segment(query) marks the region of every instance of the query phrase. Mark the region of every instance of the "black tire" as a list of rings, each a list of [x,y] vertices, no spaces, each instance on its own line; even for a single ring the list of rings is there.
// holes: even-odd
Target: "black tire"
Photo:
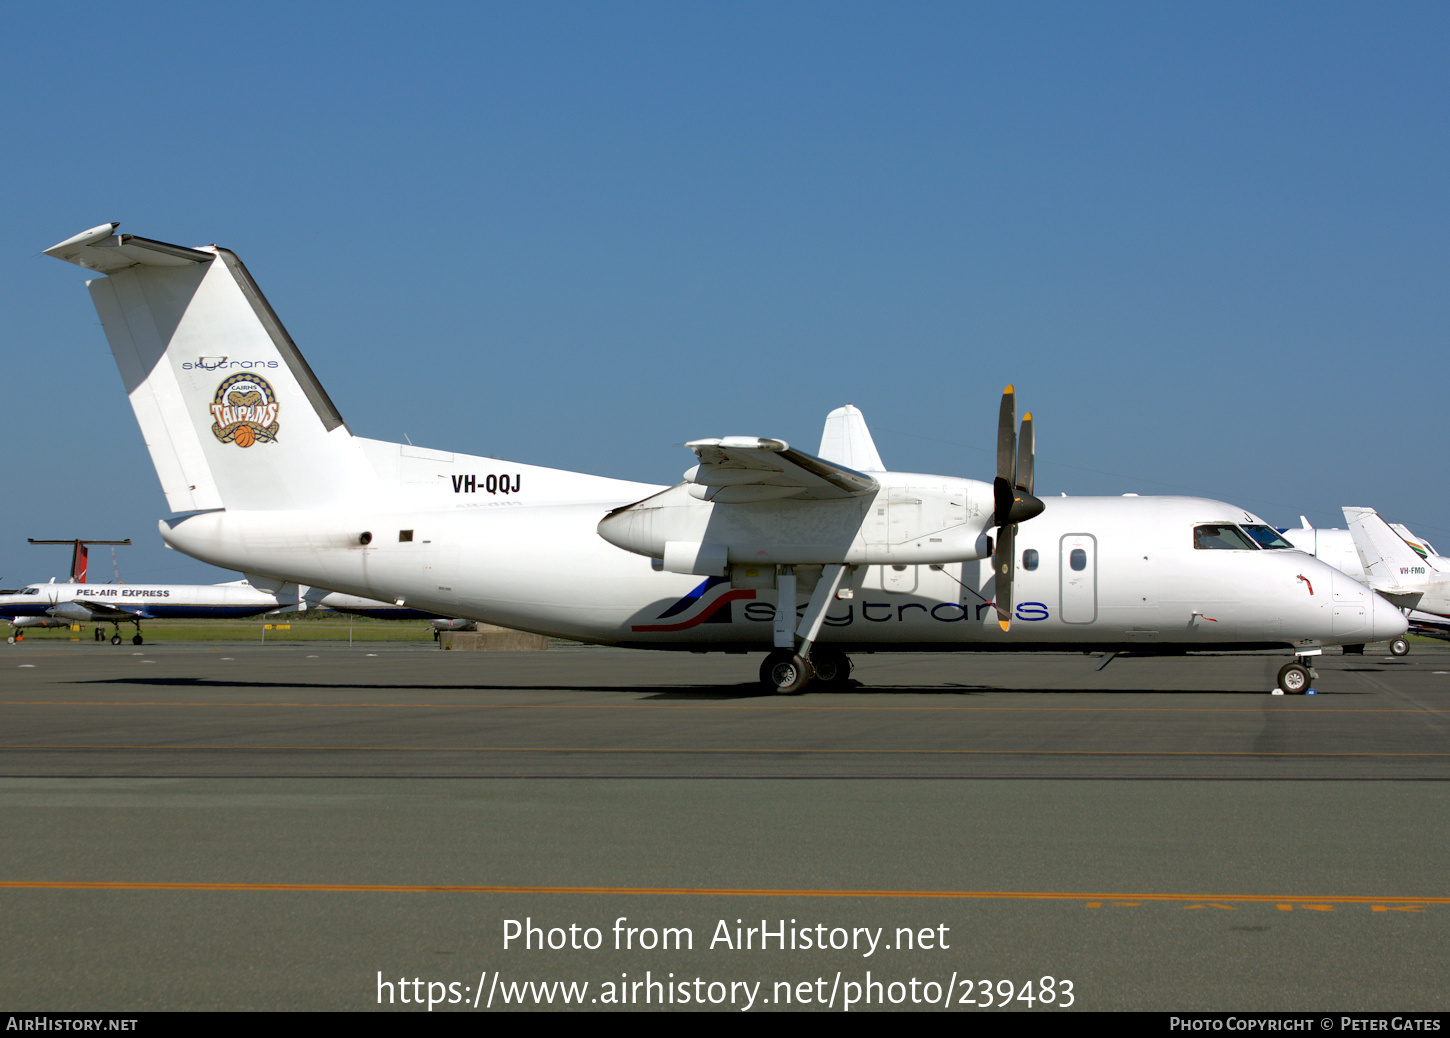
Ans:
[[[1410,646],[1406,639],[1402,638],[1395,638],[1389,644],[1389,651],[1392,656],[1398,657],[1402,657],[1408,654],[1410,650]]]
[[[16,640],[16,636],[12,634],[7,637],[8,644],[15,644]]]
[[[1298,663],[1288,663],[1278,671],[1277,684],[1280,690],[1287,694],[1303,694],[1310,686],[1311,679],[1308,668]]]
[[[809,682],[813,674],[809,662],[792,651],[782,649],[771,652],[762,664],[760,672],[761,682],[770,690],[778,694],[787,695],[800,693]]]
[[[848,682],[852,667],[849,657],[844,653],[830,649],[816,649],[811,653],[810,665],[814,673],[814,680],[822,685],[834,688],[844,687]]]
[[[121,637],[118,633],[113,635],[110,641],[112,645],[120,645],[122,641]]]
[[[1367,646],[1363,644],[1357,644],[1353,645],[1343,645],[1342,650],[1343,654],[1352,654],[1363,655]]]
[[[144,641],[143,636],[138,631],[133,637],[132,641],[133,645],[142,645]]]

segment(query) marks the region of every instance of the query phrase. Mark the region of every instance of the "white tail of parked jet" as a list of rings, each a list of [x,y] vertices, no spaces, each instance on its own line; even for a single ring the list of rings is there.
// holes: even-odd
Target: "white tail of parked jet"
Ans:
[[[1374,587],[1385,589],[1420,587],[1443,578],[1431,568],[1421,556],[1372,508],[1345,506],[1343,511],[1362,564]]]
[[[1416,609],[1439,616],[1450,616],[1450,574],[1442,570],[1446,560],[1428,553],[1423,555],[1371,508],[1345,506],[1343,511],[1370,586],[1403,608]]]

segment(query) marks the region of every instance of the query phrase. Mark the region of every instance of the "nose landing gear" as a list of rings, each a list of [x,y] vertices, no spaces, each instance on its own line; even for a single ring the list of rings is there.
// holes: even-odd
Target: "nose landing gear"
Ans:
[[[1302,694],[1309,688],[1313,672],[1307,665],[1299,662],[1287,664],[1280,669],[1277,676],[1278,689],[1285,694]]]

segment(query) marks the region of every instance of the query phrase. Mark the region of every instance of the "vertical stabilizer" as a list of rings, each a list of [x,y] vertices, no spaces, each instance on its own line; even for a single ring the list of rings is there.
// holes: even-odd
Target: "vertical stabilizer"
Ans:
[[[886,471],[861,411],[851,403],[830,412],[826,419],[818,455],[821,458],[861,472]]]
[[[1362,563],[1374,587],[1407,588],[1424,585],[1432,581],[1424,561],[1372,508],[1345,506],[1343,511]]]
[[[235,508],[285,509],[343,502],[374,487],[374,476],[338,412],[240,260],[232,252],[212,246],[194,249],[113,233],[116,225],[105,225],[47,249],[46,253],[108,275],[88,284],[170,508],[177,512]]]

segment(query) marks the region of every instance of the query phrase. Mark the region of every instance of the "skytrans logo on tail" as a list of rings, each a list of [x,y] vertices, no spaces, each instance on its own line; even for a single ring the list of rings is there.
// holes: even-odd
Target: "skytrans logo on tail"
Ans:
[[[225,379],[219,386],[210,409],[214,419],[212,432],[221,443],[231,442],[242,448],[250,447],[255,442],[275,442],[279,428],[277,418],[279,407],[274,390],[266,380],[251,374],[236,374]]]

